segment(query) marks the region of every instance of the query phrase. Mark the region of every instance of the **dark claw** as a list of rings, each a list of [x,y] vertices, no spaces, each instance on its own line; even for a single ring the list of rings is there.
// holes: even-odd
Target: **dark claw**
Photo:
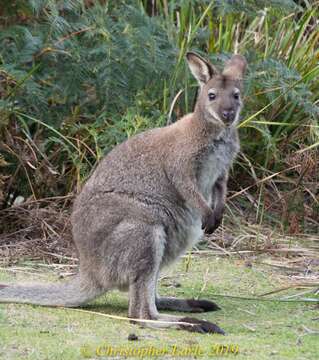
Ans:
[[[189,325],[180,324],[180,329],[181,329],[192,332],[196,332],[205,334],[205,333],[226,335],[225,334],[225,332],[215,324],[207,321],[201,320],[194,318],[185,317],[180,320],[181,322],[185,322],[191,324]]]
[[[202,228],[205,232],[205,234],[211,234],[220,226],[222,219],[222,217],[218,218],[213,214],[212,215],[208,217],[206,221],[203,223]]]

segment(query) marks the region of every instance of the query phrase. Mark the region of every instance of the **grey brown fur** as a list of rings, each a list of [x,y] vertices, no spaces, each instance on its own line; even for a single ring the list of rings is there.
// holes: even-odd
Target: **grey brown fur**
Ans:
[[[153,129],[135,136],[114,148],[100,163],[85,185],[75,201],[72,215],[73,235],[80,257],[79,273],[74,280],[60,284],[36,285],[1,285],[0,290],[0,302],[16,302],[55,306],[79,306],[114,288],[129,290],[129,318],[140,319],[165,320],[179,322],[184,324],[144,323],[146,327],[174,327],[191,331],[224,333],[215,325],[203,320],[158,314],[158,309],[194,312],[217,310],[218,306],[210,301],[200,300],[183,300],[172,298],[161,298],[157,296],[156,286],[160,270],[174,261],[199,240],[203,232],[212,233],[219,225],[223,215],[227,180],[229,169],[239,149],[239,142],[236,127],[241,107],[240,92],[247,61],[241,56],[234,54],[221,73],[206,60],[191,51],[187,56],[189,67],[201,86],[194,112],[185,116],[175,123],[166,127]]]

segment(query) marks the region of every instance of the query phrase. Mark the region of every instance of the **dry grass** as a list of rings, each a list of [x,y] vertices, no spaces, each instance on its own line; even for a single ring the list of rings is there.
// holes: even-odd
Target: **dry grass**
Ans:
[[[70,197],[59,197],[61,198],[46,199],[26,202],[18,206],[13,206],[0,211],[1,222],[0,225],[0,266],[8,265],[23,259],[39,259],[51,262],[62,262],[64,257],[74,258],[76,255],[75,248],[72,240],[71,229],[69,218],[70,212]]]

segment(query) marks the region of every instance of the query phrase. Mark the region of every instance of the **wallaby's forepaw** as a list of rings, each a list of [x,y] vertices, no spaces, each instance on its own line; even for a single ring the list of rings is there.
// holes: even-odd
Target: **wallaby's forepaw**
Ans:
[[[191,299],[187,300],[187,303],[191,309],[191,312],[207,312],[220,310],[220,307],[215,303],[211,301],[207,300],[200,300]]]
[[[204,228],[205,234],[211,234],[220,226],[222,219],[222,217],[218,217],[213,213],[203,222],[202,227],[203,230]]]
[[[180,329],[186,330],[186,331],[202,333],[202,334],[209,333],[213,334],[214,333],[218,334],[225,335],[225,332],[215,324],[207,321],[202,320],[195,318],[186,317],[179,320],[182,322],[188,323],[190,325],[182,324],[180,325]]]

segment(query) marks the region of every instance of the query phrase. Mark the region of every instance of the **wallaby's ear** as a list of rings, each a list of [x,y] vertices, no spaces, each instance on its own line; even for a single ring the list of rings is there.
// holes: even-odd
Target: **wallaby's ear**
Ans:
[[[193,52],[187,52],[186,56],[189,67],[192,73],[199,83],[202,86],[208,82],[212,77],[218,73],[217,69],[208,61],[203,58],[197,54]]]
[[[227,76],[236,80],[242,80],[244,76],[247,65],[247,63],[246,59],[242,56],[238,54],[239,55],[233,55],[231,59],[230,60],[226,62],[225,67],[222,74]]]

